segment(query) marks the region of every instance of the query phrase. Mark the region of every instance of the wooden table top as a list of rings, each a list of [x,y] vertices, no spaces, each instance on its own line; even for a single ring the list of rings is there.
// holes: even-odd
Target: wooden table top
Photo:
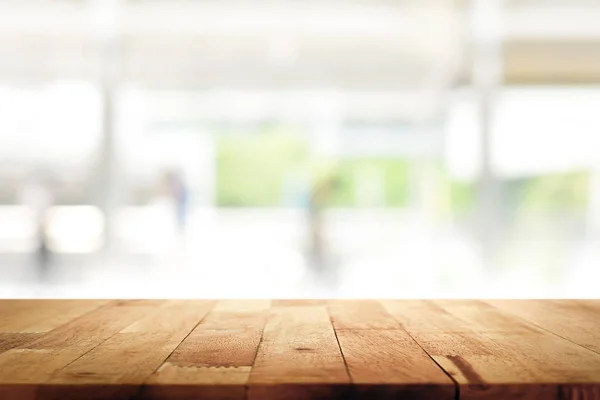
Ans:
[[[600,399],[600,301],[538,301],[310,300],[0,300],[0,400],[127,399],[347,399]]]

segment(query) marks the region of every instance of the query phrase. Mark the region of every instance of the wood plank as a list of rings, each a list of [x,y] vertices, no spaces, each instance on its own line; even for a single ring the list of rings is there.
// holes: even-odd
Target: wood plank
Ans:
[[[10,318],[16,314],[21,314],[30,312],[38,308],[40,304],[49,303],[44,300],[20,299],[3,299],[0,303],[0,326],[4,326]]]
[[[39,300],[3,300],[0,304],[0,332],[5,333],[18,331],[12,326],[24,319],[28,321],[36,321],[30,315],[38,309],[41,304],[47,304],[49,303]]]
[[[301,399],[344,398],[360,399],[417,398],[454,399],[456,387],[446,373],[459,383],[460,399],[600,399],[600,354],[596,352],[599,336],[600,301],[423,301],[253,300],[189,301],[141,300],[127,301],[0,301],[0,400],[124,399],[172,400],[237,399]]]
[[[246,393],[245,386],[248,380],[251,368],[254,362],[268,313],[270,302],[259,301],[221,301],[181,344],[168,359],[166,363],[150,378],[143,390],[144,398],[156,399],[166,395],[171,399],[245,399]]]
[[[329,302],[328,311],[336,331],[340,330],[349,329],[355,330],[358,329],[397,329],[400,327],[398,323],[384,308],[377,300],[338,300]]]
[[[596,384],[583,384],[579,385],[573,384],[575,385],[561,385],[559,393],[559,399],[564,400],[600,400],[600,387]]]
[[[219,300],[212,312],[236,312],[240,313],[251,312],[266,312],[270,309],[272,301],[264,299],[258,300],[255,299],[251,300]]]
[[[141,318],[161,302],[113,301],[43,335],[38,339],[18,346],[10,350],[0,354],[0,398],[4,400],[19,400],[29,396],[37,390],[37,386],[47,383],[53,373],[68,365],[124,328]]]
[[[173,400],[244,400],[246,396],[246,384],[250,375],[251,367],[198,367],[188,366],[184,367],[167,362],[154,374],[148,383],[144,386],[141,397],[146,400],[162,400],[166,399]]]
[[[561,399],[566,390],[575,387],[581,396],[594,396],[600,381],[600,358],[597,354],[543,330],[537,328],[481,302],[473,301],[448,301],[426,302],[415,302],[405,309],[400,302],[384,302],[388,310],[400,321],[410,334],[460,385],[460,399],[513,399]],[[439,324],[431,331],[421,320],[424,314]],[[440,331],[439,321],[446,323],[446,332]]]
[[[549,300],[545,301],[500,300],[485,301],[501,310],[521,318],[529,322],[600,354],[600,301]]]
[[[48,349],[81,348],[87,350],[94,347],[129,325],[142,318],[156,307],[164,304],[164,300],[148,301],[125,300],[127,301],[115,301],[71,321],[49,332],[37,341],[28,345],[27,349]]]
[[[42,334],[30,333],[0,333],[0,353],[23,345],[34,340],[39,338]]]
[[[273,307],[296,307],[317,306],[322,306],[327,305],[327,300],[311,299],[278,299],[272,301]]]
[[[8,310],[4,310],[0,318],[0,333],[15,332],[27,333],[46,332],[68,322],[74,318],[91,311],[109,302],[102,300],[89,300],[85,301],[75,300],[33,300],[26,301],[22,304],[17,303]]]
[[[342,330],[337,332],[339,342],[353,382],[356,386],[356,395],[361,398],[372,399],[410,398],[440,400],[450,400],[455,398],[455,386],[453,382],[418,345],[407,333],[401,330]]]
[[[255,358],[267,316],[264,312],[252,313],[238,313],[212,312],[186,339],[169,358],[168,362],[181,366],[206,367],[235,367],[252,366]]]
[[[264,329],[263,338],[259,347],[257,356],[249,378],[249,399],[302,399],[343,398],[349,394],[348,385],[350,380],[335,334],[325,307],[288,307],[284,308],[274,308]]]
[[[404,301],[390,300],[382,300],[381,302],[392,315],[396,316],[398,321],[408,332],[429,333],[470,333],[493,332],[535,332],[539,330],[530,324],[518,320],[482,302],[473,300],[454,300],[446,302],[440,302],[421,300],[408,300]],[[441,305],[452,305],[451,313]]]
[[[571,301],[576,301],[577,303],[582,305],[582,306],[587,308],[596,312],[600,312],[600,299],[592,300],[588,299],[584,299],[586,300],[573,300]]]
[[[156,307],[150,315],[128,326],[67,366],[53,374],[47,385],[39,389],[38,399],[63,399],[69,395],[84,399],[126,399],[136,395],[145,381],[156,371],[172,352],[210,310],[215,304],[211,301],[169,301],[160,307]]]
[[[25,327],[21,332],[48,332],[61,326],[100,307],[109,303],[109,300],[70,300],[67,304],[59,310],[56,309],[39,320]]]
[[[0,355],[0,399],[5,400],[38,400],[37,393],[39,386],[47,381],[53,373],[71,362],[81,356],[82,352],[81,349],[71,350],[67,348],[59,350],[45,350],[13,349]]]

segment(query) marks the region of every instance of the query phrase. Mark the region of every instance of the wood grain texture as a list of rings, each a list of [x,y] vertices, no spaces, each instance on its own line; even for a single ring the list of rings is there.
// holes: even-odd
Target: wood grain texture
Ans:
[[[600,301],[549,300],[542,302],[536,302],[517,300],[499,300],[486,302],[501,310],[521,318],[539,327],[549,331],[600,354],[600,340],[598,340],[598,332],[600,332]]]
[[[272,303],[273,307],[296,307],[301,306],[299,307],[314,306],[323,306],[328,304],[327,300],[311,299],[281,299],[277,300],[273,300]]]
[[[226,399],[245,399],[247,382],[255,359],[270,305],[269,301],[252,300],[248,301],[222,301],[211,311],[170,356],[162,367],[150,377],[143,391],[144,398],[153,399],[165,398],[167,394],[173,399]]]
[[[42,335],[34,333],[0,333],[0,353],[25,344],[32,341],[37,339]]]
[[[75,318],[103,305],[108,303],[108,301],[100,300],[95,300],[82,302],[74,300],[57,300],[51,303],[41,300],[28,300],[21,303],[13,303],[12,307],[3,307],[0,311],[0,332],[5,332],[36,333],[49,331],[70,321]]]
[[[486,303],[475,301],[444,301],[430,302],[422,301],[405,308],[399,302],[385,302],[386,306],[403,324],[407,330],[436,362],[460,384],[460,399],[485,399],[508,398],[539,399],[563,399],[563,393],[573,386],[583,398],[594,398],[600,379],[600,359],[597,354],[515,317],[504,313]],[[422,321],[423,316],[439,322],[433,331]],[[440,324],[441,320],[446,327],[445,333]]]
[[[401,330],[342,330],[337,332],[339,341],[352,381],[356,386],[356,392],[364,398],[412,398],[418,394],[420,399],[454,400],[455,390],[453,382],[431,359],[407,333]]]
[[[127,300],[123,301],[35,300],[0,300],[0,400],[94,400],[121,399],[170,400],[387,399],[510,399],[600,400],[600,301],[547,301],[303,300]]]
[[[343,398],[346,394],[350,380],[335,334],[325,307],[313,306],[315,307],[296,307],[280,308],[272,312],[266,324],[249,380],[249,399],[284,399],[295,398],[300,399]]]
[[[170,363],[181,366],[206,367],[237,367],[252,366],[255,359],[267,316],[267,312],[231,312],[213,311],[203,320],[168,359]]]
[[[398,323],[384,308],[378,301],[372,300],[340,300],[329,302],[328,310],[333,324],[336,330],[351,329],[399,329]]]
[[[173,365],[168,361],[154,374],[142,392],[142,398],[149,400],[160,400],[164,399],[175,400],[202,400],[206,399],[223,400],[244,400],[246,396],[246,386],[251,370],[251,366],[239,367],[201,367]]]
[[[36,394],[38,386],[47,386],[50,379],[53,375],[105,341],[127,326],[133,323],[163,303],[162,301],[139,302],[135,301],[113,301],[52,330],[43,335],[39,339],[25,343],[0,354],[0,398],[4,400],[18,400]],[[53,300],[46,303],[51,308]],[[56,307],[61,307],[60,302]]]
[[[113,399],[118,398],[127,399],[136,394],[141,386],[150,375],[159,368],[162,364],[214,305],[214,302],[200,301],[170,301],[153,309],[148,315],[123,329],[67,366],[54,373],[47,383],[52,387],[41,392],[39,399],[62,399],[76,391],[79,398],[96,399]]]

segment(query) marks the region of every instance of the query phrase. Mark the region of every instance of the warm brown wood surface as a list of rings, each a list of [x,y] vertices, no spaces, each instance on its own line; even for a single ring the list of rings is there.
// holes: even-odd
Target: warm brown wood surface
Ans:
[[[406,300],[74,300],[0,300],[0,400],[170,399],[177,400],[212,399],[459,399],[517,399],[600,400],[600,301],[553,300],[549,301]]]

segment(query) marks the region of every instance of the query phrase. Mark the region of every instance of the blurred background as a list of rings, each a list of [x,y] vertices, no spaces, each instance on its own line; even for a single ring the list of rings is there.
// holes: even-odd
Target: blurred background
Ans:
[[[591,0],[0,0],[0,297],[597,297],[600,265],[600,1]]]

